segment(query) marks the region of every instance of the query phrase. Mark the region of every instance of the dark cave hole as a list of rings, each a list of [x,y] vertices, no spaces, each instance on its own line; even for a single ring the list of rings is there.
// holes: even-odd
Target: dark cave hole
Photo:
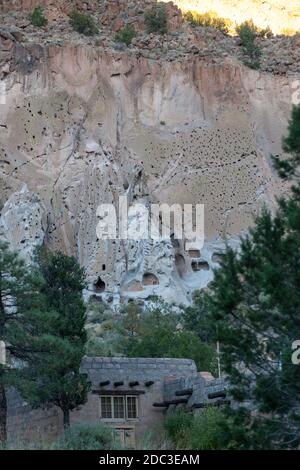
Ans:
[[[99,276],[97,280],[94,284],[94,288],[97,293],[101,293],[105,291],[106,286],[104,281],[103,281]]]

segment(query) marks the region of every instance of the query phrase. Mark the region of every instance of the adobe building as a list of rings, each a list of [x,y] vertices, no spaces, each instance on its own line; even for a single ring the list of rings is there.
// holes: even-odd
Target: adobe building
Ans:
[[[162,435],[164,421],[166,414],[180,408],[190,411],[201,409],[208,405],[219,406],[227,402],[224,383],[211,377],[207,380],[199,373],[193,360],[186,359],[148,358],[117,358],[87,357],[83,360],[82,371],[87,373],[92,385],[88,398],[87,403],[71,414],[71,425],[78,422],[91,423],[103,422],[114,429],[116,435],[123,445],[129,448],[137,447],[147,434],[151,432],[152,440],[159,440]],[[9,439],[42,440],[51,441],[63,432],[62,412],[56,408],[48,410],[32,410],[15,392],[11,391],[8,402],[9,406],[8,429]]]

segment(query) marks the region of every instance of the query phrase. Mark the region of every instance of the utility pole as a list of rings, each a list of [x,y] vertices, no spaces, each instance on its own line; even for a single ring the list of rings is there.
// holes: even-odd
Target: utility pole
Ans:
[[[217,342],[217,355],[218,371],[218,378],[221,379],[222,377],[221,368],[220,351],[220,344],[218,340]]]
[[[5,366],[6,364],[6,347],[4,341],[0,341],[0,366]]]

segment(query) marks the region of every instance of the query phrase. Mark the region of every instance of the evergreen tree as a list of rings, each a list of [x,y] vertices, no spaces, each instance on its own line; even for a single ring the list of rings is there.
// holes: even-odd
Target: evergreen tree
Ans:
[[[300,188],[296,185],[290,198],[280,200],[277,212],[274,218],[266,208],[257,219],[248,236],[242,239],[239,254],[228,248],[223,258],[221,269],[216,272],[211,292],[207,299],[209,333],[221,342],[222,366],[231,384],[231,393],[239,404],[238,410],[232,411],[234,424],[229,431],[231,439],[239,448],[297,448],[300,444],[300,368],[292,363],[292,343],[299,338],[300,322]],[[289,128],[289,134],[284,142],[285,150],[291,153],[292,157],[288,164],[284,163],[289,175],[296,175],[300,152],[300,108],[295,108]]]
[[[0,241],[0,339],[5,343],[7,351],[7,364],[0,364],[0,442],[5,442],[7,437],[6,422],[7,424],[7,409],[6,386],[8,384],[11,371],[10,365],[18,360],[26,360],[32,352],[33,343],[31,347],[25,342],[20,343],[20,333],[22,330],[23,335],[35,334],[31,331],[30,316],[40,309],[39,284],[39,279],[32,276],[26,268],[24,262],[20,259],[16,253],[10,251],[6,243]]]
[[[299,167],[300,163],[300,105],[294,107],[292,112],[292,116],[288,128],[288,135],[283,141],[283,149],[288,155],[290,157],[283,160],[277,156],[273,157],[275,167],[278,171],[280,176],[285,179],[290,178],[294,178],[299,179],[300,177]]]
[[[158,2],[149,10],[145,12],[145,20],[146,28],[148,33],[153,33],[166,34],[168,31],[168,21],[166,8],[164,3]]]
[[[85,285],[84,272],[74,258],[66,256],[61,253],[50,253],[44,249],[38,253],[37,260],[43,283],[40,290],[44,300],[45,310],[43,317],[32,319],[38,338],[33,340],[34,344],[38,343],[41,352],[33,354],[27,362],[27,366],[18,371],[16,377],[16,384],[22,395],[34,407],[50,407],[55,405],[62,409],[65,429],[70,425],[70,411],[85,403],[90,385],[85,374],[80,373],[80,365],[85,352],[86,336],[85,328],[86,310],[82,297],[82,291]]]
[[[124,339],[120,344],[122,351],[126,356],[131,357],[186,358],[193,359],[199,368],[215,373],[216,371],[216,357],[214,347],[203,341],[191,330],[186,329],[181,322],[182,318],[180,312],[175,312],[171,306],[161,301],[156,300],[149,306],[143,309],[133,303],[129,304],[126,309],[126,313],[122,323]]]
[[[237,26],[236,31],[240,38],[244,55],[244,64],[253,69],[260,69],[260,59],[262,52],[260,48],[256,43],[256,37],[259,33],[259,29],[255,26],[252,20],[246,21],[239,26]]]

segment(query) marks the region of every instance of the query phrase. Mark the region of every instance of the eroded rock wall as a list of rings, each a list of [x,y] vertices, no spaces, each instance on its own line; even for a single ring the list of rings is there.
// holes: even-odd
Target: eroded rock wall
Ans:
[[[91,294],[101,295],[109,301],[139,297],[145,299],[155,293],[167,299],[188,302],[195,288],[204,288],[213,278],[212,269],[218,265],[225,238],[236,245],[237,236],[248,228],[260,207],[265,203],[271,208],[275,206],[275,195],[284,190],[280,181],[272,172],[269,155],[281,153],[281,142],[292,105],[291,101],[293,76],[278,77],[249,70],[233,59],[217,64],[194,57],[182,62],[164,62],[129,56],[125,53],[99,51],[87,46],[42,46],[13,44],[1,89],[0,140],[1,230],[16,249],[26,245],[25,256],[37,245],[45,242],[53,249],[60,249],[75,256],[86,269]],[[205,204],[205,246],[200,251],[197,246],[187,252],[183,242],[172,239],[163,242],[143,241],[101,241],[96,238],[97,208],[101,203],[112,203],[118,208],[119,196],[128,195],[129,203]],[[28,203],[32,208],[32,218],[28,218]]]

